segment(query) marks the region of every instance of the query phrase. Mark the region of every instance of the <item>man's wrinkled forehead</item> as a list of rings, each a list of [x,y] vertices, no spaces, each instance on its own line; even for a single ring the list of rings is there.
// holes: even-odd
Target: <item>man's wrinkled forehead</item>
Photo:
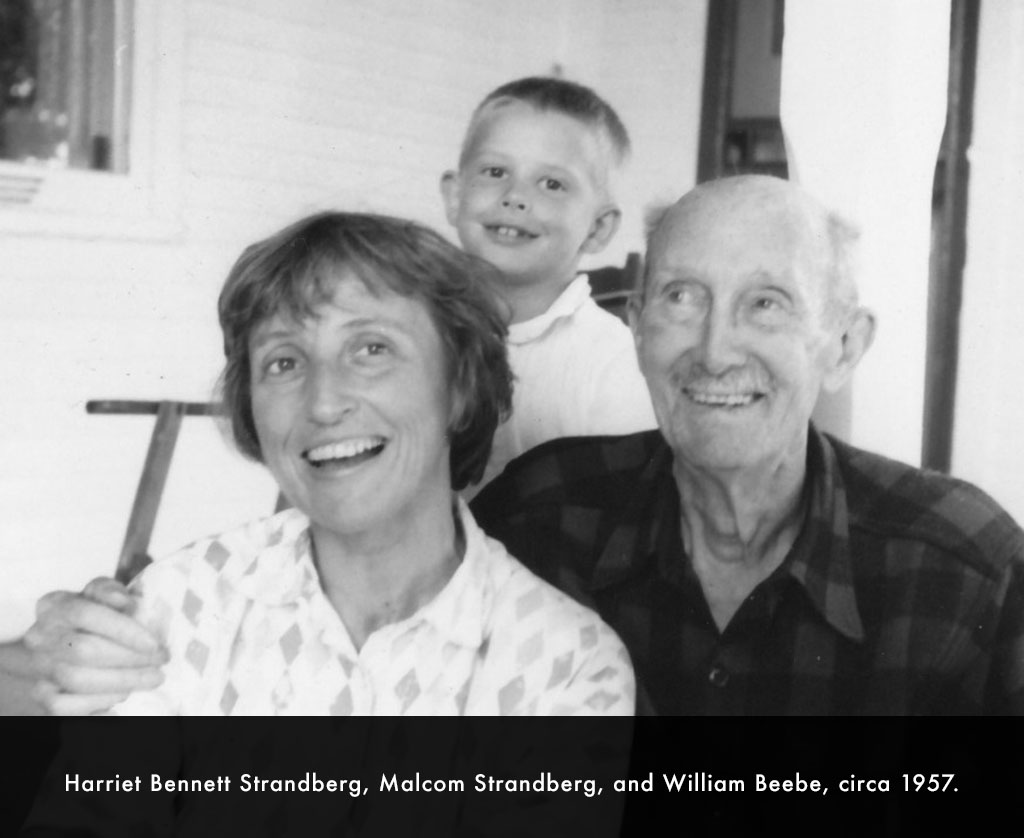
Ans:
[[[791,255],[793,259],[808,258],[827,258],[828,236],[825,211],[800,191],[782,181],[774,183],[768,178],[746,179],[738,177],[697,187],[668,209],[656,222],[649,238],[647,258],[648,276],[671,265],[687,262],[690,257],[725,265],[742,262],[748,253],[759,248],[769,247]]]

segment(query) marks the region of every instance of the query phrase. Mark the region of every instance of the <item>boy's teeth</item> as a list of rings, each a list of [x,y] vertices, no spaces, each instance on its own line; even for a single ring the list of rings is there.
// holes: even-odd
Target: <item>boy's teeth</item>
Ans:
[[[533,238],[532,235],[521,229],[513,227],[501,225],[492,228],[497,236],[517,239],[522,238]]]
[[[348,458],[383,446],[384,440],[379,437],[367,437],[322,445],[309,450],[306,455],[311,462],[319,462],[327,460]]]

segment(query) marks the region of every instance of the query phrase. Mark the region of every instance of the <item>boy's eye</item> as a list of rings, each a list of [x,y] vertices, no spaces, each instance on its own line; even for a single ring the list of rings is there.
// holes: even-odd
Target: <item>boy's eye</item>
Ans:
[[[567,187],[565,183],[557,178],[544,178],[541,182],[542,188],[548,191],[565,191]]]
[[[482,169],[481,174],[486,177],[498,179],[503,178],[506,172],[504,168],[500,166],[487,166]]]

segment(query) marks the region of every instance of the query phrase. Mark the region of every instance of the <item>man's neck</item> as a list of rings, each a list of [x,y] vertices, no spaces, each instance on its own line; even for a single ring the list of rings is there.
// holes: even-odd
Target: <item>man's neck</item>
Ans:
[[[723,630],[748,595],[782,563],[799,534],[804,518],[803,488],[806,468],[804,463],[780,463],[759,469],[722,473],[681,465],[677,462],[674,472],[682,501],[681,530],[684,547],[691,560],[719,629]]]

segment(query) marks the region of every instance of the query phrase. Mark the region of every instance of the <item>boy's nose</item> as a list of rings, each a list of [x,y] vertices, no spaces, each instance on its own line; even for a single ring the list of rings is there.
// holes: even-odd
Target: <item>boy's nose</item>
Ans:
[[[528,203],[524,185],[517,180],[513,179],[507,183],[507,187],[502,198],[502,206],[505,208],[520,211],[525,211],[528,207]]]
[[[519,210],[521,211],[526,209],[527,205],[524,199],[518,196],[512,195],[508,195],[503,199],[502,204],[505,208]]]

